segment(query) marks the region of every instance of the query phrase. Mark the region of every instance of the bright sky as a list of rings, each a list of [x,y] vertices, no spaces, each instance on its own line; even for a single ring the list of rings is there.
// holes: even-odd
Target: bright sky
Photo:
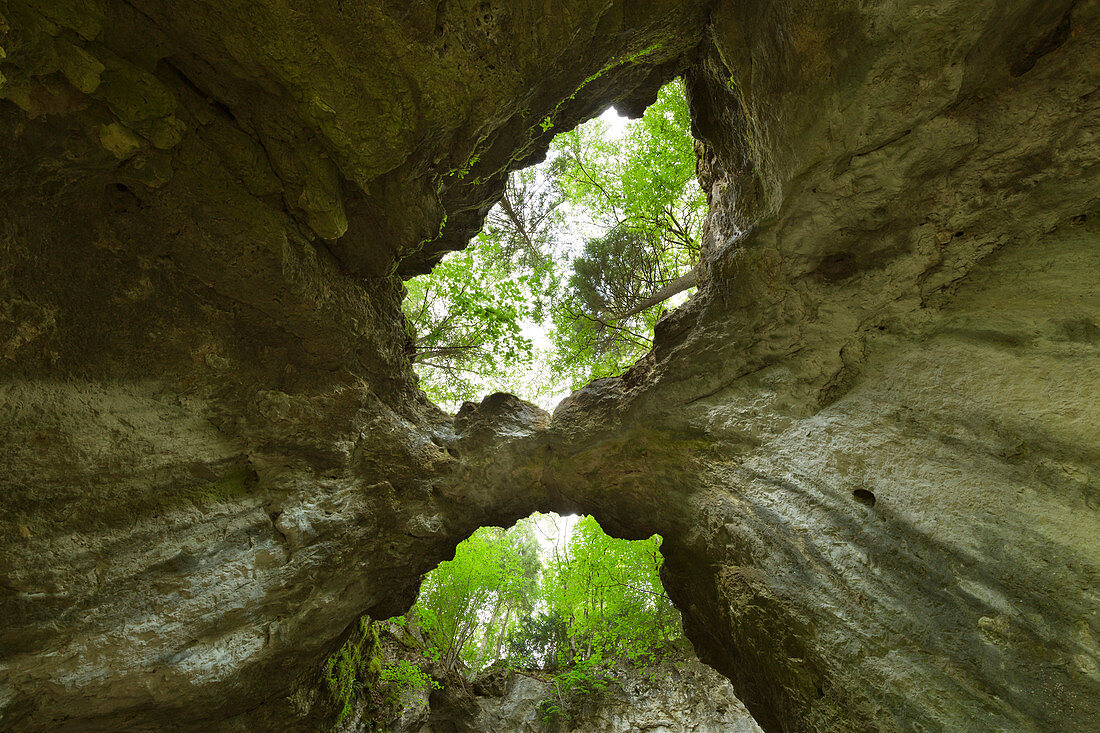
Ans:
[[[540,544],[540,551],[543,557],[551,557],[555,549],[560,554],[563,550],[576,524],[580,519],[580,515],[568,515],[562,516],[555,513],[539,514],[535,515],[534,529]]]
[[[615,139],[620,139],[625,133],[630,119],[619,114],[618,110],[614,107],[609,107],[606,111],[601,114],[599,118],[608,125],[609,136]]]

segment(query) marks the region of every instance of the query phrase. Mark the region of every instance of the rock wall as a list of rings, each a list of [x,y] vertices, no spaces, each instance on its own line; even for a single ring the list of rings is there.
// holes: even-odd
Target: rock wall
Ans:
[[[567,717],[545,718],[539,707],[543,701],[554,696],[553,685],[534,676],[518,673],[504,674],[492,685],[475,686],[476,694],[464,694],[446,689],[429,694],[422,690],[397,717],[383,725],[383,729],[398,733],[587,733],[593,731],[608,733],[635,733],[641,730],[662,733],[760,733],[760,729],[733,692],[728,680],[693,658],[664,660],[658,664],[640,668],[624,663],[614,668],[612,681],[606,693],[578,703]]]
[[[361,613],[388,618],[411,604],[419,577],[480,524],[508,524],[534,510],[586,510],[620,537],[665,536],[665,584],[702,659],[726,675],[765,731],[945,730],[1080,731],[1100,720],[1100,430],[1097,135],[1100,124],[1100,4],[1095,0],[598,2],[315,0],[305,4],[188,0],[0,0],[0,586],[0,727],[17,731],[313,729],[301,692]],[[552,136],[614,103],[638,112],[664,80],[685,71],[710,206],[705,281],[697,296],[659,323],[655,350],[622,378],[595,382],[548,414],[499,394],[450,418],[424,400],[407,365],[400,278],[423,270],[477,229],[511,169],[537,160]]]

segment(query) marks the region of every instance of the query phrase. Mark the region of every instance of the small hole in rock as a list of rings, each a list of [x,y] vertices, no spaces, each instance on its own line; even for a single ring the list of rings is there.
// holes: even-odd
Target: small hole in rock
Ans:
[[[1084,214],[1080,214],[1075,216],[1070,219],[1071,223],[1075,225],[1079,225],[1084,224],[1088,217]]]
[[[873,492],[865,489],[857,489],[853,491],[853,497],[859,502],[869,507],[874,507],[876,503],[876,498]]]
[[[129,187],[122,183],[115,183],[114,186],[117,191],[125,193],[130,191]]]

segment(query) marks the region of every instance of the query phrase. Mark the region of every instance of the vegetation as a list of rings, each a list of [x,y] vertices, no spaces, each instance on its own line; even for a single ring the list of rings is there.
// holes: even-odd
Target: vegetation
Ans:
[[[412,618],[427,635],[445,670],[458,671],[467,669],[477,672],[499,658],[515,622],[532,611],[539,592],[540,566],[539,547],[531,522],[525,522],[508,531],[491,527],[480,529],[459,547],[453,560],[442,564],[425,578]]]
[[[442,685],[420,667],[405,659],[398,659],[383,665],[378,678],[386,687],[389,692],[389,699],[398,706],[404,706],[410,703],[413,691],[424,688],[435,689],[441,689]]]
[[[603,693],[611,682],[610,667],[623,658],[640,665],[648,664],[682,639],[678,613],[664,592],[658,576],[661,561],[659,537],[633,542],[609,538],[591,516],[578,520],[562,544],[539,536],[547,524],[562,521],[552,515],[536,515],[508,529],[482,528],[458,548],[454,560],[444,563],[426,577],[418,601],[407,618],[418,625],[445,672],[469,678],[494,666],[540,671],[555,691],[540,707],[544,718],[568,716],[578,701]]]
[[[695,157],[682,81],[665,86],[642,119],[629,123],[622,137],[611,136],[607,122],[599,118],[556,137],[544,165],[514,173],[482,232],[465,251],[449,255],[431,274],[409,281],[404,310],[416,331],[414,360],[427,394],[446,405],[473,398],[480,391],[505,389],[535,400],[578,387],[592,379],[622,373],[651,347],[653,326],[664,311],[662,303],[693,286],[706,200],[695,179]]]
[[[340,721],[349,713],[358,694],[371,701],[375,709],[384,702],[404,707],[418,691],[454,684],[465,687],[482,672],[501,667],[521,670],[551,683],[552,694],[539,706],[544,719],[569,717],[578,704],[604,692],[612,682],[611,666],[623,659],[644,667],[682,642],[679,615],[664,592],[657,575],[661,564],[660,537],[634,542],[609,538],[591,516],[572,524],[555,515],[534,515],[507,530],[495,527],[481,528],[457,548],[454,559],[443,563],[425,578],[416,604],[405,617],[389,621],[406,628],[405,637],[418,664],[403,658],[383,663],[376,627],[368,623],[326,662],[325,677]]]
[[[373,687],[378,680],[382,667],[377,630],[366,617],[359,620],[359,627],[343,646],[326,660],[323,670],[325,686],[336,713],[335,721],[337,725],[352,713],[356,700],[364,691]]]
[[[403,305],[406,316],[416,327],[414,363],[421,366],[422,385],[437,402],[451,403],[470,398],[478,389],[478,378],[492,375],[503,382],[533,361],[532,342],[522,334],[521,322],[531,314],[523,293],[530,274],[513,274],[506,259],[500,257],[501,242],[486,239],[481,244],[451,255],[436,267],[431,275],[411,280],[406,285],[407,295]]]
[[[578,520],[565,543],[544,550],[538,536],[537,515],[508,529],[482,528],[458,548],[454,560],[443,563],[425,578],[418,601],[410,615],[430,640],[444,668],[475,674],[500,661],[517,668],[535,668],[552,671],[624,656],[642,664],[680,638],[679,615],[664,592],[658,577],[661,560],[658,537],[634,542],[609,538],[591,516]]]
[[[651,347],[653,328],[668,299],[694,285],[705,199],[695,179],[695,157],[681,82],[673,82],[660,91],[657,101],[619,137],[612,136],[604,119],[594,120],[556,138],[545,164],[512,174],[500,203],[491,210],[483,230],[466,250],[449,255],[430,275],[408,281],[404,310],[414,332],[414,360],[426,391],[436,401],[453,405],[488,389],[509,391],[537,400],[625,370]],[[340,720],[349,714],[355,697],[369,691],[376,701],[406,702],[409,691],[438,686],[440,679],[467,681],[492,665],[538,671],[555,689],[540,709],[546,718],[568,715],[571,704],[607,689],[610,664],[624,657],[642,666],[680,639],[679,617],[658,581],[660,537],[634,543],[608,538],[590,516],[575,523],[566,542],[549,542],[538,528],[549,519],[535,517],[507,530],[484,527],[459,547],[454,558],[426,577],[417,604],[406,618],[423,655],[423,665],[400,659],[383,664],[376,628],[364,626],[325,665],[325,680]],[[452,174],[467,176],[469,166]]]

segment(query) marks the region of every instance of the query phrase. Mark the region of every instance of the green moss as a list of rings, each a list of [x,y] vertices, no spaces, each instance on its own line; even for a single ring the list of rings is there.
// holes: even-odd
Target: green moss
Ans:
[[[607,73],[619,67],[631,64],[660,50],[663,46],[663,42],[657,42],[641,50],[620,58],[614,59],[608,64],[586,78],[581,83],[568,97],[560,101],[555,107],[540,123],[540,128],[544,132],[554,127],[556,117],[564,106],[575,99],[577,95],[590,83],[600,78]]]
[[[437,240],[441,237],[446,226],[448,219],[447,213],[444,210],[444,212],[437,230],[434,236],[427,237],[418,242],[417,250],[418,250],[427,244]]]
[[[323,666],[323,680],[333,706],[335,718],[333,726],[337,726],[353,712],[355,703],[362,691],[372,688],[378,683],[383,666],[381,647],[376,626],[365,616],[359,620],[358,628],[339,650],[327,658]]]
[[[426,688],[437,689],[442,689],[442,684],[435,680],[423,670],[420,666],[405,659],[399,659],[388,663],[383,666],[379,678],[385,685],[387,691],[385,697],[389,704],[404,708],[414,701],[419,691]]]
[[[469,173],[472,167],[480,161],[480,156],[477,155],[473,155],[462,168],[454,169],[447,173],[447,177],[456,177],[460,180],[464,179]]]
[[[248,493],[249,488],[256,483],[257,479],[254,471],[249,466],[241,466],[229,472],[221,478],[213,482],[210,486],[210,495],[222,500],[233,498]]]

